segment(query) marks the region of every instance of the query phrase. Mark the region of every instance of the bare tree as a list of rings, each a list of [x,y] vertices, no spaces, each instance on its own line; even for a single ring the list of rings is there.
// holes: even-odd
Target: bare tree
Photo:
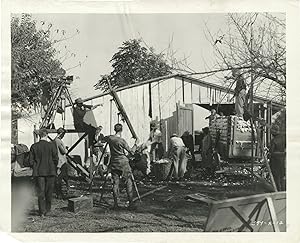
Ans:
[[[243,14],[228,14],[227,19],[228,29],[224,30],[220,30],[216,33],[211,32],[207,24],[206,25],[205,35],[215,50],[217,66],[221,69],[226,69],[237,68],[242,69],[246,79],[249,79],[252,72],[252,80],[254,80],[254,93],[262,92],[264,96],[268,96],[276,92],[277,98],[279,94],[282,101],[285,101],[286,77],[286,54],[285,31],[285,16],[278,14],[276,16],[266,13],[247,13]]]

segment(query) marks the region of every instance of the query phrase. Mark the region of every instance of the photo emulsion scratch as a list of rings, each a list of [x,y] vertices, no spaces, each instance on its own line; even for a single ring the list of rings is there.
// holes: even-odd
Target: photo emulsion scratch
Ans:
[[[286,97],[286,13],[260,12],[243,13],[186,13],[146,14],[32,13],[12,14],[10,19],[11,45],[11,232],[71,232],[75,233],[126,232],[287,232],[286,205]]]

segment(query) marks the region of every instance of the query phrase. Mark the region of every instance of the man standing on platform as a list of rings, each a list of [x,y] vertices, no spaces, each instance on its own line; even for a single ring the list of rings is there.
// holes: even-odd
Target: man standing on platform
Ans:
[[[30,155],[29,160],[30,164],[33,168],[33,176],[36,182],[38,199],[39,213],[42,217],[49,213],[51,209],[52,194],[54,189],[56,176],[56,169],[58,162],[58,155],[57,150],[54,144],[47,141],[47,134],[48,136],[47,130],[42,128],[39,132],[40,141],[32,145],[30,149]]]
[[[78,133],[79,137],[83,136],[85,132],[86,133],[88,134],[88,138],[89,144],[87,144],[87,137],[85,137],[84,154],[84,164],[87,160],[88,156],[88,149],[92,144],[93,143],[96,129],[97,128],[93,126],[84,122],[84,118],[88,111],[96,108],[101,105],[99,104],[94,106],[92,105],[88,105],[84,104],[82,99],[78,97],[75,101],[75,104],[73,108],[73,116],[74,128],[80,132]]]
[[[127,143],[121,136],[124,127],[120,124],[115,124],[114,129],[116,134],[109,136],[104,139],[109,145],[111,158],[110,159],[109,170],[111,171],[113,183],[113,189],[114,205],[113,209],[119,209],[119,190],[120,178],[123,178],[125,180],[126,188],[129,204],[128,209],[132,210],[136,208],[133,203],[133,177],[131,168],[129,164],[129,160],[126,155],[126,152],[133,155],[137,147],[138,140],[136,139],[134,146],[131,149]]]
[[[233,69],[232,71],[232,75],[235,80],[236,80],[236,84],[234,96],[236,97],[235,106],[235,111],[237,116],[239,117],[243,117],[244,113],[244,109],[246,98],[246,85],[244,79],[242,75],[238,69]]]
[[[88,110],[92,110],[101,105],[99,104],[94,106],[92,105],[88,105],[84,104],[82,99],[81,98],[77,98],[75,101],[75,105],[73,109],[73,115],[74,125],[75,129],[82,131],[85,131],[87,127],[87,123],[86,125],[84,121],[84,116],[85,116]]]

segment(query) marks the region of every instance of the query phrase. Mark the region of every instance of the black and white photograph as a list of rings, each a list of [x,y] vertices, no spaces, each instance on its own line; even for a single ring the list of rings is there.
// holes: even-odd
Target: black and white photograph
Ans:
[[[297,60],[291,28],[292,8],[278,10],[279,5],[264,9],[224,7],[224,11],[212,1],[205,5],[211,11],[200,10],[200,3],[188,12],[174,2],[174,12],[167,8],[168,4],[161,0],[161,10],[151,11],[150,5],[143,4],[143,11],[137,11],[129,4],[114,3],[114,11],[97,2],[88,1],[81,9],[79,3],[67,4],[65,10],[47,2],[37,5],[37,9],[32,8],[33,1],[14,10],[5,0],[5,7],[10,10],[1,18],[7,22],[2,27],[1,120],[8,124],[1,125],[2,182],[1,196],[10,198],[2,202],[3,221],[9,213],[10,219],[6,226],[18,240],[50,240],[51,234],[27,234],[32,233],[54,233],[61,240],[59,232],[71,240],[92,240],[91,234],[104,242],[174,242],[197,241],[209,233],[212,240],[225,240],[225,236],[241,236],[250,241],[250,232],[259,241],[263,240],[263,232],[284,234],[265,234],[283,240],[286,235],[296,242],[295,221],[297,198],[295,191],[299,175],[299,130],[297,126],[297,87],[292,87],[292,82],[297,82],[296,65],[288,60]],[[131,233],[121,235],[108,233]]]

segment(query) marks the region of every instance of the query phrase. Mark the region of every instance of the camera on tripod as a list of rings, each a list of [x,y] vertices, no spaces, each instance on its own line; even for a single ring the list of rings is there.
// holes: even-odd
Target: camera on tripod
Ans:
[[[73,75],[71,76],[65,76],[61,79],[68,85],[70,85],[73,81],[74,78]]]

